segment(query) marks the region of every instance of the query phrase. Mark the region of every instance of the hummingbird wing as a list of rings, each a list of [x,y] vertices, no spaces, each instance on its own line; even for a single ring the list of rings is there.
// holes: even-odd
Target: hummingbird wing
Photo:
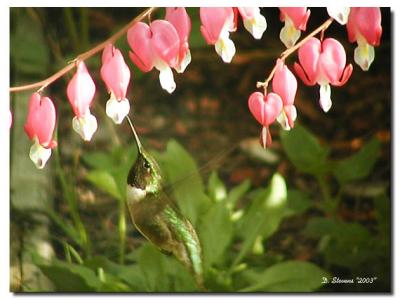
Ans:
[[[133,222],[142,235],[161,250],[171,253],[192,272],[195,276],[196,281],[201,288],[203,285],[202,273],[203,275],[202,265],[201,246],[196,232],[189,220],[181,214],[175,202],[164,193],[148,195],[145,199],[135,204],[134,206],[128,205]]]

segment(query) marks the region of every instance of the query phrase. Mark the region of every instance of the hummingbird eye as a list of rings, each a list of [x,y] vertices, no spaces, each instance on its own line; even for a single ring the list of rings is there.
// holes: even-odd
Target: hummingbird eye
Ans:
[[[147,169],[150,169],[150,165],[148,161],[145,160],[143,164],[143,167]]]

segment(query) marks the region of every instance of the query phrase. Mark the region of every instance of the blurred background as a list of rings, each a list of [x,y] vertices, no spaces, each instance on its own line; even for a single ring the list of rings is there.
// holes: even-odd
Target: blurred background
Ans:
[[[277,124],[272,126],[273,147],[264,151],[259,145],[260,126],[249,112],[247,102],[249,95],[256,90],[256,82],[264,80],[285,48],[279,39],[281,26],[278,8],[262,8],[268,27],[261,40],[255,40],[244,28],[239,18],[237,32],[230,34],[236,46],[236,55],[230,64],[224,64],[213,48],[206,44],[201,34],[198,8],[188,8],[192,23],[190,39],[192,61],[183,74],[174,74],[177,88],[171,95],[160,88],[157,71],[142,74],[128,57],[129,48],[125,36],[116,42],[132,72],[128,94],[131,104],[131,116],[143,143],[157,158],[171,185],[179,181],[173,195],[199,231],[206,263],[206,287],[211,291],[238,292],[314,291],[333,292],[391,292],[391,14],[389,8],[381,8],[383,33],[380,46],[375,48],[375,59],[368,72],[364,72],[354,63],[353,52],[356,45],[348,42],[346,28],[334,22],[324,35],[338,39],[346,49],[347,61],[355,67],[351,79],[342,87],[332,87],[333,106],[327,114],[318,105],[319,88],[305,86],[298,78],[298,90],[295,102],[298,114],[294,129],[284,133]],[[66,87],[73,74],[69,73],[46,88],[44,94],[54,100],[57,112],[57,132],[58,150],[54,151],[44,170],[36,170],[28,155],[31,142],[23,131],[30,91],[11,94],[11,109],[14,118],[11,134],[10,290],[15,292],[48,291],[182,292],[197,290],[172,258],[165,257],[149,245],[133,227],[124,209],[124,189],[126,174],[136,155],[134,139],[127,123],[117,126],[105,115],[105,104],[109,97],[99,74],[101,54],[85,61],[97,87],[92,113],[97,117],[99,127],[90,143],[85,143],[71,128],[73,113],[66,96]],[[10,8],[10,86],[39,81],[54,73],[78,55],[108,38],[141,12],[145,8]],[[264,208],[277,180],[283,181],[285,194],[281,209],[275,211]],[[326,8],[311,8],[311,16],[303,37],[327,19]],[[207,198],[207,204],[188,207],[189,195],[194,189]],[[324,278],[355,279],[353,284],[322,283]],[[253,232],[253,218],[259,218],[264,230]],[[152,19],[163,18],[166,11],[161,8],[152,14]],[[291,69],[298,56],[293,55],[285,61]],[[173,267],[161,270],[150,261]],[[270,282],[274,276],[283,276],[280,282]],[[214,243],[222,243],[221,249],[211,249]],[[300,278],[293,277],[293,270],[299,270]],[[208,253],[217,253],[214,259]]]

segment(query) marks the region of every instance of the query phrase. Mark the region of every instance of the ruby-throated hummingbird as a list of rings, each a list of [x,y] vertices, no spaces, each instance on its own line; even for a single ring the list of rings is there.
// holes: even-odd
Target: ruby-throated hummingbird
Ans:
[[[182,214],[176,204],[163,190],[163,179],[160,168],[155,160],[142,146],[132,123],[128,117],[127,118],[135,138],[138,150],[138,157],[129,172],[127,179],[127,202],[128,208],[132,221],[140,233],[148,240],[164,252],[171,253],[193,273],[197,284],[201,288],[203,288],[203,277],[201,248],[199,240],[196,232],[189,220]]]

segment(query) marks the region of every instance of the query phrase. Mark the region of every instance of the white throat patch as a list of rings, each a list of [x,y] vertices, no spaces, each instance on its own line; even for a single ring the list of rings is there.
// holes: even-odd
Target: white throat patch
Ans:
[[[130,201],[135,202],[142,200],[146,195],[147,194],[146,190],[141,189],[139,188],[133,187],[128,184],[127,187],[127,201],[130,202]]]

